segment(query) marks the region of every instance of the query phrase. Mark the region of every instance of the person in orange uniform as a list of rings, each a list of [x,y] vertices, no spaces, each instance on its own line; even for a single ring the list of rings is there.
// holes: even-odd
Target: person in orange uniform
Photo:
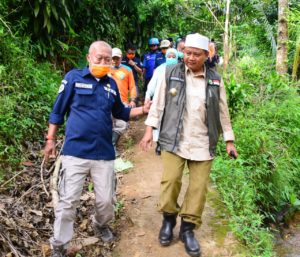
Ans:
[[[122,51],[118,48],[112,48],[112,65],[110,73],[111,76],[116,82],[120,93],[121,99],[124,105],[133,108],[137,106],[135,102],[137,95],[134,77],[133,74],[132,69],[128,66],[121,64],[122,58]],[[127,128],[127,122],[122,120],[116,119],[114,121],[112,140],[116,155],[118,158],[119,154],[116,147],[121,135],[124,134]]]

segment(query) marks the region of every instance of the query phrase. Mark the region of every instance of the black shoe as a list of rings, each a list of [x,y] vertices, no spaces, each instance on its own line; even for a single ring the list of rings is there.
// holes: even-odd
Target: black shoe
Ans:
[[[94,228],[95,236],[96,236],[102,240],[104,242],[110,242],[114,240],[114,237],[111,230],[110,229],[108,225],[98,226],[95,224],[94,223]]]
[[[160,156],[161,154],[161,148],[159,143],[157,141],[157,147],[156,145],[155,151],[156,155]]]
[[[67,254],[67,250],[63,248],[65,247],[63,246],[53,246],[53,248],[52,252],[51,257],[67,257],[66,252]]]
[[[162,226],[159,233],[159,241],[162,246],[168,246],[172,242],[173,236],[173,228],[174,228],[176,224],[176,220],[177,214],[169,214],[165,213],[163,214],[164,218],[163,221]]]
[[[196,238],[195,237],[193,229],[195,228],[195,224],[188,222],[186,222],[182,220],[179,236],[182,242],[184,243],[186,252],[191,256],[193,257],[197,257],[201,256],[200,246]]]

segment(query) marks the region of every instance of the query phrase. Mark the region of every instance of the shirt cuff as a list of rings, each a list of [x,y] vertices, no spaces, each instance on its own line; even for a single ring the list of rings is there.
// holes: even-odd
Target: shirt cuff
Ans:
[[[62,125],[64,122],[64,116],[60,114],[57,114],[51,113],[49,119],[49,123],[57,125]]]
[[[148,117],[145,122],[145,125],[150,126],[156,128],[157,128],[159,123],[159,119],[152,117]]]
[[[230,141],[234,141],[235,139],[234,135],[233,130],[231,130],[229,131],[223,132],[223,137],[225,142]]]
[[[124,120],[124,121],[128,122],[130,118],[130,114],[131,108],[125,105],[125,107],[122,113],[119,118],[120,119]]]

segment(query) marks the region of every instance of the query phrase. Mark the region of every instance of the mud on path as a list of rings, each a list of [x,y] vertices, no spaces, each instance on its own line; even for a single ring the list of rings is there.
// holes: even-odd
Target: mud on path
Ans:
[[[123,202],[124,206],[123,213],[119,226],[120,232],[120,237],[113,252],[113,257],[183,257],[188,256],[185,252],[183,243],[179,240],[178,236],[180,224],[180,217],[177,218],[177,225],[174,230],[174,241],[170,246],[166,247],[159,246],[158,235],[162,220],[161,214],[156,209],[156,205],[158,200],[161,175],[163,170],[161,157],[154,154],[154,147],[147,152],[142,152],[137,144],[133,147],[130,159],[134,164],[134,168],[127,173],[121,176],[119,180],[118,189],[119,201]],[[207,202],[203,216],[203,223],[200,229],[196,231],[196,235],[199,240],[202,251],[202,257],[215,257],[248,256],[245,249],[240,245],[229,230],[224,209],[213,186],[210,184]],[[134,137],[141,139],[144,127],[141,121],[134,125]],[[184,175],[183,187],[183,191],[185,191],[188,179],[188,175]],[[182,200],[182,193],[179,199]]]

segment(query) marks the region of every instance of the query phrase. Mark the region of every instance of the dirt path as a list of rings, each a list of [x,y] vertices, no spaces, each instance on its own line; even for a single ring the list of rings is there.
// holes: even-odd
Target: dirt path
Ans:
[[[131,160],[134,164],[134,168],[122,177],[121,182],[118,187],[119,194],[123,197],[124,201],[125,211],[120,239],[113,253],[113,257],[176,257],[174,256],[183,257],[188,256],[185,252],[183,243],[178,238],[180,219],[178,218],[174,236],[174,242],[168,247],[161,247],[157,239],[159,230],[161,225],[161,214],[156,211],[156,204],[158,200],[160,180],[163,168],[161,158],[155,155],[153,148],[148,152],[142,152],[136,144],[134,147],[134,155]],[[202,257],[215,257],[248,256],[229,231],[222,208],[217,211],[212,207],[213,203],[220,206],[220,202],[217,195],[210,185],[207,204],[203,216],[203,226],[195,233],[200,242],[202,250]],[[188,176],[184,175],[183,189],[185,190]]]

